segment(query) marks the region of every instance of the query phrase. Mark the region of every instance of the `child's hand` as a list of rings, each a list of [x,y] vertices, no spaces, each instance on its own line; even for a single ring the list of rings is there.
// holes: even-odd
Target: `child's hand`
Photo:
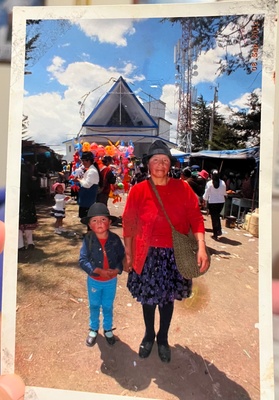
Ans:
[[[106,270],[109,277],[109,278],[113,279],[112,278],[116,277],[119,271],[117,270],[119,269],[110,269]]]

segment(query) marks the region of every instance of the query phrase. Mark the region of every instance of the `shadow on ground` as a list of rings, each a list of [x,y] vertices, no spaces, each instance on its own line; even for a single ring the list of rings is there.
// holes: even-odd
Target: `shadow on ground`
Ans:
[[[219,398],[229,400],[248,400],[250,397],[246,390],[238,384],[230,379],[212,363],[205,359],[199,354],[191,351],[189,348],[178,345],[171,347],[172,351],[172,360],[170,364],[166,364],[162,363],[158,356],[156,343],[155,342],[149,359],[140,359],[137,353],[130,348],[125,342],[118,341],[114,347],[109,347],[102,336],[100,334],[96,345],[100,347],[102,363],[101,369],[102,373],[108,375],[114,379],[125,389],[130,392],[144,392],[149,386],[152,381],[157,385],[160,390],[171,394],[182,400],[188,399],[203,400],[215,400]],[[146,393],[140,394],[144,397]],[[123,363],[124,357],[126,361]]]

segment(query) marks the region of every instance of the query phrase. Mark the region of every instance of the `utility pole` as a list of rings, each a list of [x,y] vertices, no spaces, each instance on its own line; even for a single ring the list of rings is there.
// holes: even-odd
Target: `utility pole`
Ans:
[[[214,89],[214,94],[213,98],[212,111],[210,119],[209,133],[209,137],[208,150],[212,149],[211,148],[210,142],[211,142],[213,137],[214,119],[216,104],[218,100],[218,86],[215,86]]]

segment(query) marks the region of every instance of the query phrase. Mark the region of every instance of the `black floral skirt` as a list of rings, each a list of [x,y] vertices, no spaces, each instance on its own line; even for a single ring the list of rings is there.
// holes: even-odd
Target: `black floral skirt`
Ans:
[[[181,300],[190,297],[192,290],[192,280],[183,278],[176,267],[173,250],[172,248],[166,248],[150,247],[148,253],[142,272],[138,275],[133,269],[128,276],[127,286],[133,297],[142,304],[157,305],[162,306],[175,300]]]

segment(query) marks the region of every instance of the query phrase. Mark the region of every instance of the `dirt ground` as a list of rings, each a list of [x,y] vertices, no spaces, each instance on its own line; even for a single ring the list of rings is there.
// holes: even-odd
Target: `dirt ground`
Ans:
[[[89,349],[84,343],[88,332],[88,307],[86,287],[86,274],[78,266],[79,249],[85,228],[79,221],[76,204],[67,204],[65,226],[70,233],[61,236],[54,234],[53,219],[48,215],[52,201],[45,199],[38,204],[39,228],[34,232],[35,249],[19,254],[18,278],[16,345],[16,371],[24,380],[26,385],[51,388],[167,400],[181,399],[210,400],[222,399],[229,400],[260,399],[259,363],[258,320],[258,239],[241,228],[235,229],[227,228],[223,220],[223,237],[217,242],[212,239],[210,216],[204,215],[207,243],[212,256],[211,268],[208,273],[194,281],[193,297],[176,304],[169,336],[172,353],[171,364],[163,364],[159,359],[155,344],[149,359],[139,359],[138,348],[144,333],[141,307],[131,296],[126,287],[127,276],[125,272],[119,277],[114,317],[115,334],[118,340],[114,347],[108,347],[101,330],[95,346]],[[121,216],[125,201],[125,195],[122,202],[115,205],[109,203],[111,214]],[[121,225],[111,228],[121,236],[122,232]]]

